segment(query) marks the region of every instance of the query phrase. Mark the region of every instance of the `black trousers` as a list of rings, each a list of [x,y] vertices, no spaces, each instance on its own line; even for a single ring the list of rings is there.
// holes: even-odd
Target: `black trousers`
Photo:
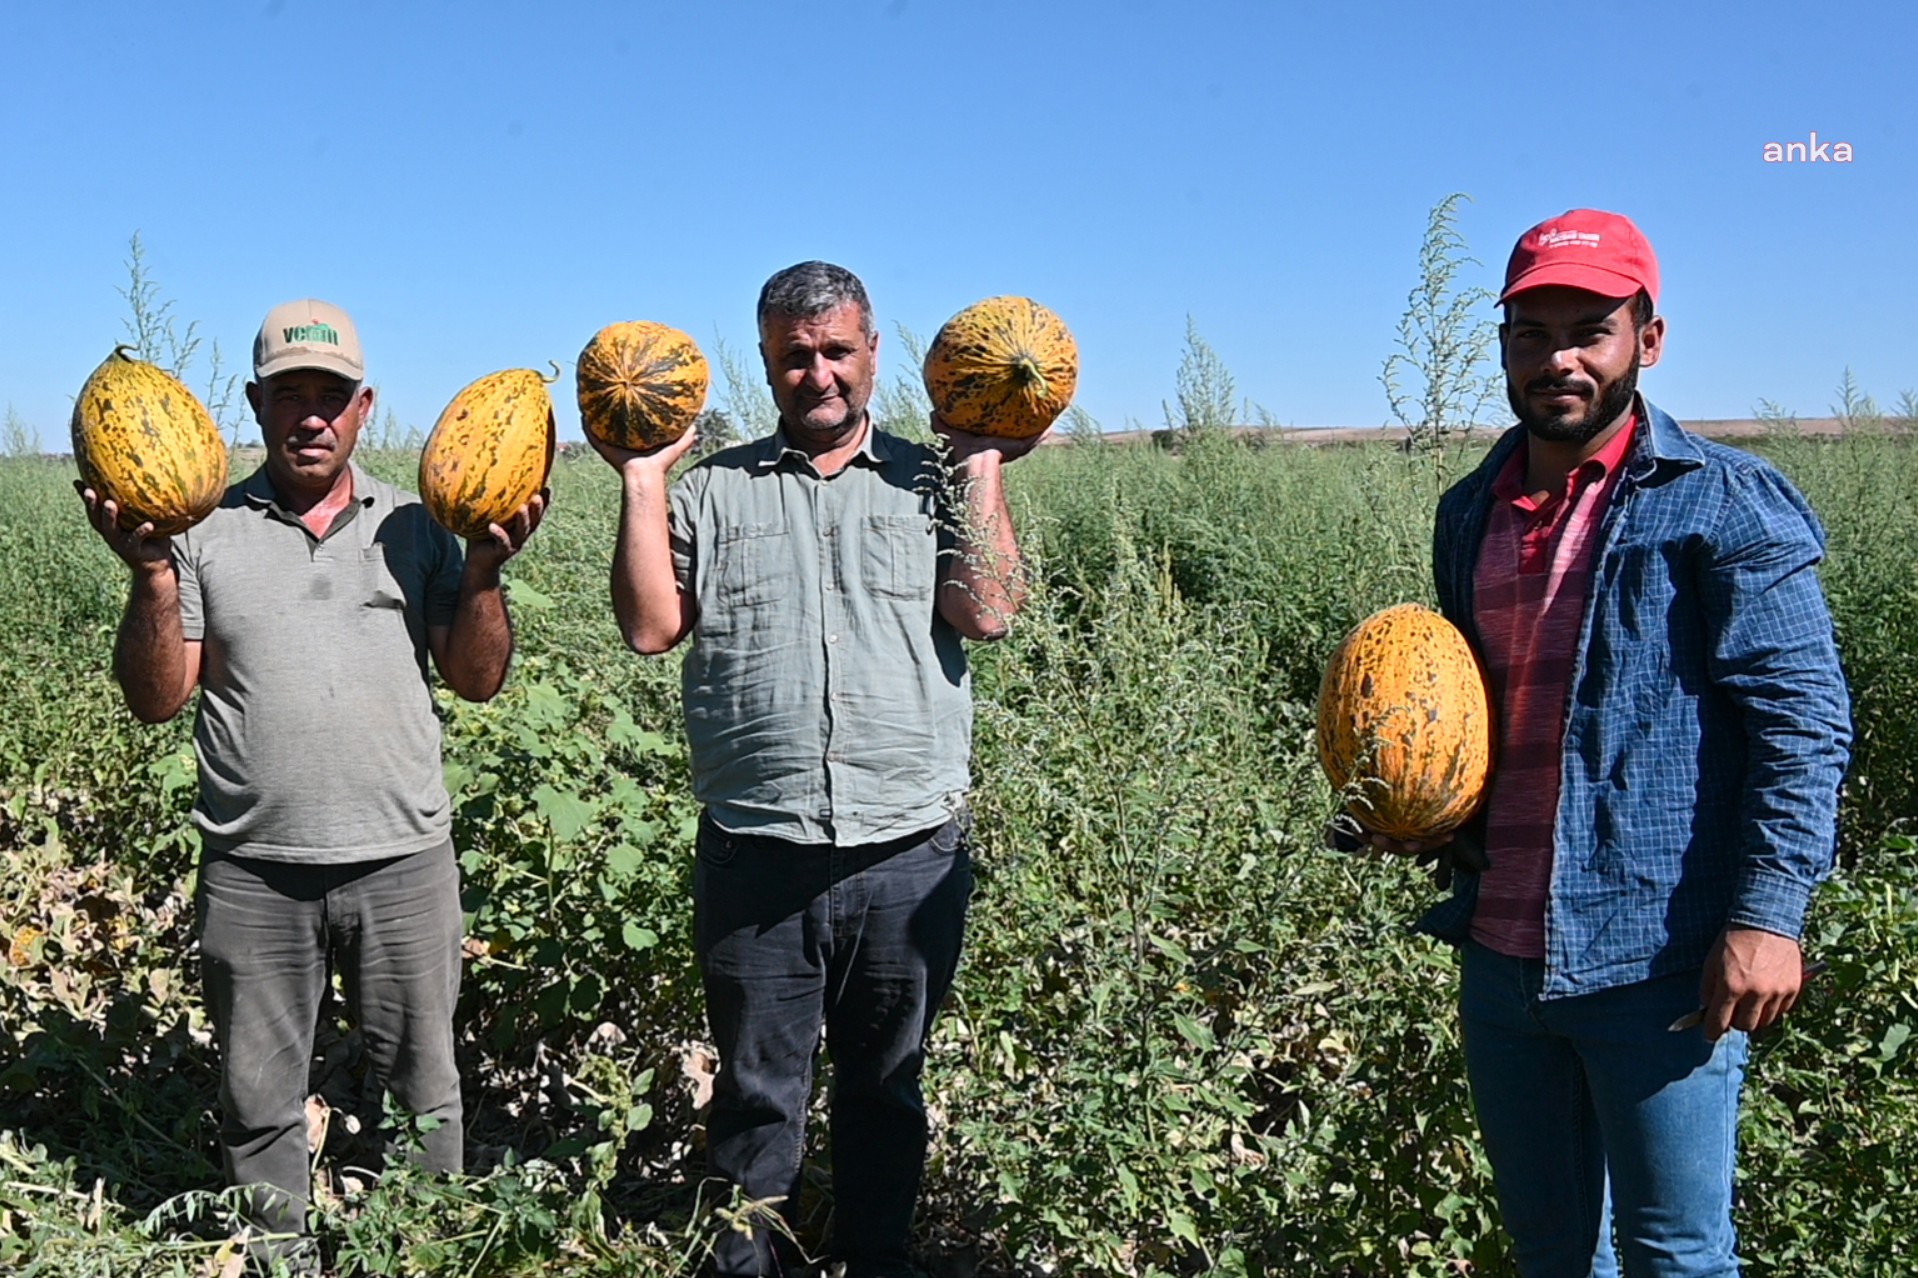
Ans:
[[[897,842],[846,848],[732,834],[702,820],[694,882],[695,942],[720,1066],[707,1128],[710,1171],[754,1199],[780,1199],[788,1212],[796,1205],[805,1122],[822,1022],[833,1069],[830,1121],[834,1204],[830,1259],[847,1264],[847,1278],[893,1278],[911,1273],[906,1246],[928,1144],[920,1080],[929,1030],[957,970],[972,882],[966,819],[958,816],[940,827]],[[716,1241],[715,1268],[727,1276],[797,1273],[796,1256],[774,1231],[759,1228],[748,1235],[728,1231]]]

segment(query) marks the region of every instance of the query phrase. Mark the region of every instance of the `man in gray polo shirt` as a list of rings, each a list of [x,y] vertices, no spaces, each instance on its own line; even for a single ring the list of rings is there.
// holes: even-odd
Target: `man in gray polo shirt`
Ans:
[[[773,436],[714,454],[668,489],[667,473],[692,445],[691,436],[646,454],[599,447],[623,478],[623,503],[611,583],[617,621],[633,649],[660,654],[692,636],[681,674],[695,793],[704,806],[694,878],[694,934],[720,1066],[706,1132],[711,1170],[752,1198],[795,1204],[813,1058],[823,1020],[834,1080],[830,1114],[834,1187],[832,1255],[852,1278],[910,1275],[907,1240],[928,1141],[919,1077],[932,1020],[956,973],[971,882],[965,809],[972,710],[963,640],[1002,636],[1022,597],[1017,550],[999,471],[1032,445],[945,430],[942,451],[879,432],[868,415],[879,343],[864,287],[845,269],[811,261],[775,274],[758,299],[760,350],[781,422]],[[720,1236],[714,1259],[720,1274],[792,1273],[796,1260],[771,1230]]]
[[[203,840],[197,899],[205,990],[221,1053],[222,1154],[230,1183],[254,1186],[248,1218],[265,1233],[301,1235],[310,1191],[304,1107],[315,1029],[333,969],[338,971],[373,1067],[401,1107],[423,1118],[422,1159],[436,1170],[462,1167],[461,1103],[451,1018],[459,979],[461,911],[427,657],[456,694],[487,700],[502,686],[513,643],[499,572],[541,521],[545,493],[466,547],[431,521],[418,498],[373,478],[350,460],[360,430],[375,410],[354,325],[340,308],[309,299],[273,308],[257,336],[248,398],[262,430],[266,460],[202,524],[173,538],[118,528],[116,504],[81,488],[94,527],[132,571],[132,587],[115,645],[114,670],[130,710],[146,723],[169,720],[200,690],[194,734],[200,785],[193,817]],[[285,1248],[310,1266],[310,1247]]]

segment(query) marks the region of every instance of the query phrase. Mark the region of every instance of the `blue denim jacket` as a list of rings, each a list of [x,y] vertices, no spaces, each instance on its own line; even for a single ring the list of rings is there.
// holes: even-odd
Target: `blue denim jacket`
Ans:
[[[1641,399],[1640,426],[1602,524],[1568,697],[1553,866],[1547,908],[1544,998],[1571,996],[1701,967],[1717,935],[1730,924],[1797,937],[1812,890],[1832,865],[1838,788],[1850,751],[1849,705],[1828,614],[1814,571],[1825,545],[1822,529],[1802,497],[1773,467],[1750,454],[1701,439]],[[1477,469],[1441,497],[1434,525],[1434,573],[1440,607],[1477,649],[1472,578],[1490,507],[1492,481],[1525,434],[1514,426]],[[1478,875],[1460,871],[1452,895],[1421,918],[1418,928],[1451,941],[1466,939],[1477,894]]]

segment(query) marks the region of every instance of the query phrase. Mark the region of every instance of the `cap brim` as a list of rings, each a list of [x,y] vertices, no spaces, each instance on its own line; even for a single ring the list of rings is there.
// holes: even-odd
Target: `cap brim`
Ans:
[[[298,351],[285,351],[256,366],[254,372],[255,381],[261,381],[282,373],[305,370],[325,371],[357,383],[363,380],[363,368],[330,353]]]
[[[1626,274],[1595,266],[1572,263],[1557,262],[1542,264],[1525,272],[1508,284],[1496,301],[1501,306],[1518,293],[1549,286],[1571,287],[1610,299],[1623,300],[1634,296],[1645,288],[1641,282]]]

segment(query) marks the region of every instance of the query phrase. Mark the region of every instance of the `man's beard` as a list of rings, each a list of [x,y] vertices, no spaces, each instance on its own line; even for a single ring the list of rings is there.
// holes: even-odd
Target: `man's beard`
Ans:
[[[1507,382],[1508,400],[1519,422],[1534,438],[1555,443],[1583,444],[1594,438],[1633,406],[1641,358],[1635,349],[1630,368],[1624,376],[1610,386],[1582,417],[1570,417],[1563,415],[1542,416],[1529,410],[1525,397],[1509,378]],[[1544,390],[1558,384],[1543,379],[1534,379],[1527,389]]]

